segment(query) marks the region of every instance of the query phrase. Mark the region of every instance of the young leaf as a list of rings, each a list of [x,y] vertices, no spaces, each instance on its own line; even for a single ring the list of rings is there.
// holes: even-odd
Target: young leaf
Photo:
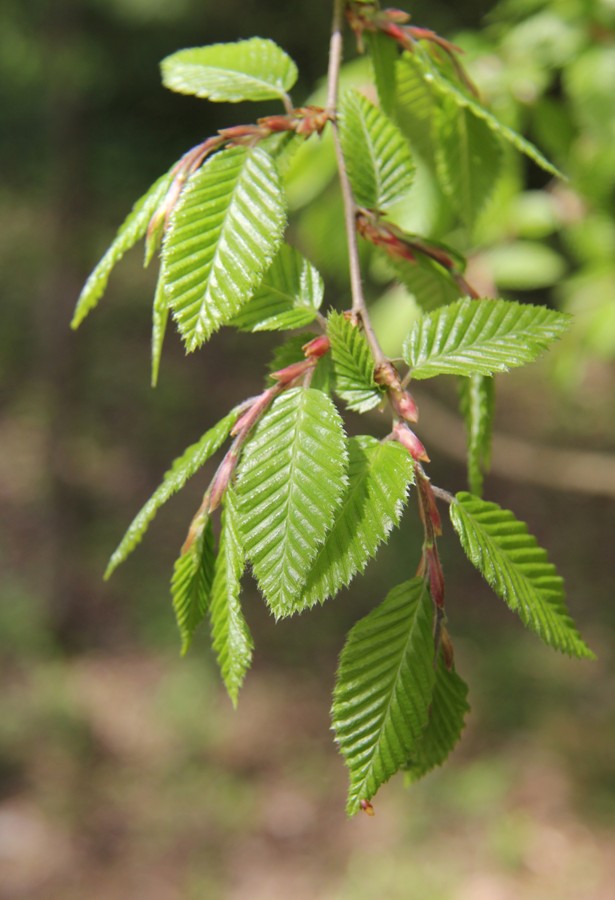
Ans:
[[[432,165],[435,157],[435,146],[433,138],[433,126],[438,108],[438,102],[433,90],[424,77],[423,71],[412,54],[405,54],[397,61],[396,72],[396,81],[397,89],[395,101],[395,119],[402,132],[409,141],[413,149],[428,165]]]
[[[398,129],[389,118],[361,94],[351,90],[343,96],[340,108],[340,137],[355,200],[358,205],[371,209],[385,210],[406,196],[412,184],[414,173],[414,166],[406,142]]]
[[[271,266],[265,275],[254,295],[231,321],[231,325],[246,331],[288,330],[305,326],[313,321],[322,302],[324,291],[323,281],[317,270],[295,248],[283,243]]]
[[[163,251],[161,274],[169,302],[188,351],[196,350],[221,326],[228,323],[250,297],[272,260],[281,241],[285,222],[285,210],[279,177],[275,165],[267,153],[258,147],[250,150],[238,146],[216,154],[189,180],[171,217]]]
[[[210,607],[210,614],[213,646],[224,682],[233,705],[237,705],[238,694],[252,659],[253,641],[240,606],[240,583],[245,564],[243,551],[237,529],[234,492],[229,488],[225,494],[219,550],[215,565]]]
[[[441,187],[468,228],[471,228],[492,193],[498,178],[502,156],[500,141],[484,120],[480,118],[468,107],[459,107],[451,97],[445,97],[436,117],[436,169]]]
[[[434,768],[443,764],[459,740],[465,723],[465,716],[469,709],[467,701],[468,687],[454,669],[449,671],[440,657],[437,669],[433,696],[430,708],[428,724],[419,742],[404,767],[406,774],[406,783],[410,784],[418,780]]]
[[[151,380],[151,386],[156,388],[158,378],[163,345],[168,319],[169,309],[163,283],[160,277],[157,284],[153,305],[152,318],[152,327],[151,350],[152,357]]]
[[[412,55],[415,64],[419,66],[425,79],[443,98],[451,98],[458,107],[470,110],[474,115],[483,120],[496,135],[509,143],[532,160],[545,171],[554,176],[559,178],[563,177],[557,168],[529,141],[509,127],[500,122],[492,113],[480,104],[477,100],[465,93],[440,72],[428,53],[422,51],[417,47]]]
[[[412,378],[420,380],[443,374],[469,376],[473,374],[489,375],[531,362],[537,358],[551,343],[560,338],[569,325],[570,317],[546,308],[502,300],[474,300],[466,298],[435,311],[419,320],[408,335],[404,344],[404,358],[412,370]]]
[[[494,590],[521,619],[523,623],[549,645],[569,655],[584,658],[593,658],[593,654],[582,640],[566,609],[562,579],[557,574],[555,568],[547,559],[546,551],[538,546],[535,538],[529,534],[526,524],[516,519],[512,512],[465,492],[460,492],[450,507],[450,517],[466,555],[482,574]]]
[[[171,586],[172,590],[173,605],[182,641],[182,655],[186,654],[190,646],[194,632],[203,619],[207,610],[214,572],[215,553],[213,532],[211,521],[207,516],[201,524],[199,533],[189,550],[181,555],[175,563]]]
[[[187,448],[181,457],[177,458],[165,474],[161,484],[133,520],[120,544],[111,557],[105,573],[106,580],[137,546],[160,507],[174,494],[180,490],[185,484],[223,444],[239,416],[240,408],[235,408],[201,437],[199,441]]]
[[[327,333],[331,343],[331,353],[334,365],[336,382],[336,392],[346,403],[349,409],[359,412],[364,412],[377,406],[383,400],[383,389],[374,381],[374,363],[372,355],[363,332],[341,313],[333,311],[328,315]]]
[[[371,59],[380,106],[385,114],[392,116],[394,112],[396,92],[396,65],[398,54],[395,44],[385,35],[378,32],[366,34],[369,53]]]
[[[346,441],[341,419],[330,399],[317,389],[293,388],[276,399],[246,446],[237,481],[239,525],[246,553],[262,593],[276,617],[292,614],[309,570],[318,550],[332,525],[347,482],[345,473],[347,461]]]
[[[471,493],[481,497],[483,489],[483,473],[487,471],[490,465],[495,395],[495,384],[493,378],[480,375],[473,375],[468,378],[460,378],[460,408],[465,422],[468,449],[467,454],[468,483]]]
[[[305,586],[299,608],[303,609],[334,596],[343,586],[347,586],[357,572],[362,572],[370,558],[374,557],[380,544],[384,541],[394,526],[398,525],[413,476],[413,461],[405,449],[395,442],[381,443],[369,435],[349,439],[348,485],[334,523],[314,561]]]
[[[165,58],[161,65],[164,86],[174,91],[216,101],[238,102],[246,100],[259,101],[278,99],[284,100],[297,79],[297,68],[291,58],[273,41],[257,37],[233,43],[219,44],[181,50]]]
[[[427,724],[435,680],[434,661],[434,645],[432,633],[433,605],[423,578],[416,578],[394,588],[380,605],[352,628],[341,656],[333,702],[333,725],[341,752],[350,771],[350,787],[347,808],[349,816],[358,811],[361,800],[370,800],[381,786],[413,756]]]
[[[104,294],[111,271],[129,249],[133,247],[146,233],[148,225],[154,213],[164,198],[171,181],[171,172],[160,177],[137,202],[119,229],[113,242],[90,275],[80,294],[71,323],[71,328],[76,329],[95,306]]]
[[[417,253],[415,262],[411,262],[401,259],[388,259],[389,264],[399,279],[423,310],[428,311],[453,302],[459,298],[460,290],[448,272],[429,258]]]

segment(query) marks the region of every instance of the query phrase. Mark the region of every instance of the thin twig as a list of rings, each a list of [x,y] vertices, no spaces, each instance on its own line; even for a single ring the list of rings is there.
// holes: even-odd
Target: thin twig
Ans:
[[[343,22],[344,0],[334,0],[334,7],[329,56],[328,79],[327,108],[331,115],[331,121],[338,172],[343,201],[349,260],[349,268],[352,298],[352,307],[355,317],[361,322],[374,359],[375,368],[385,363],[386,359],[375,334],[368,314],[362,287],[355,218],[356,208],[342,150],[336,117],[339,89],[339,78],[343,49]]]

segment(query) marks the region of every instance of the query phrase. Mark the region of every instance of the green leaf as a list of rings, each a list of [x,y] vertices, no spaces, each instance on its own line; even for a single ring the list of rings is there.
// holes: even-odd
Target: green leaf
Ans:
[[[206,613],[213,580],[215,556],[214,539],[211,521],[208,517],[204,517],[195,540],[189,550],[178,558],[175,564],[171,587],[175,614],[182,641],[182,655],[186,654],[190,646],[194,632],[203,619]]]
[[[240,413],[241,408],[237,407],[204,434],[199,441],[187,448],[183,454],[173,462],[172,466],[165,474],[161,484],[133,520],[120,544],[111,557],[105,573],[105,579],[109,578],[112,573],[138,545],[158,510],[170,497],[181,489],[186,483],[220,447],[227,438]]]
[[[356,573],[363,571],[369,559],[375,556],[379,546],[387,537],[393,527],[398,525],[407,497],[408,489],[413,480],[413,461],[405,449],[395,442],[382,443],[370,436],[360,436],[349,439],[348,485],[334,523],[315,559],[302,595],[300,609],[310,607],[336,595],[341,588],[348,585]]]
[[[231,321],[231,325],[246,331],[288,330],[305,326],[313,321],[322,302],[324,291],[323,281],[317,270],[294,248],[286,244],[282,244],[272,264],[254,295]]]
[[[583,658],[593,658],[593,654],[582,640],[566,609],[562,579],[557,574],[555,568],[547,559],[546,551],[538,546],[535,538],[529,534],[525,523],[517,520],[512,512],[462,491],[450,507],[450,517],[466,555],[482,574],[494,590],[521,619],[523,623],[549,645],[567,654]]]
[[[284,100],[297,79],[297,68],[291,58],[273,41],[257,37],[233,43],[218,44],[181,50],[165,58],[161,65],[164,86],[174,91],[216,101],[238,102],[246,100],[259,101],[278,99]]]
[[[396,72],[397,76],[396,81],[397,89],[395,111],[395,119],[402,132],[408,139],[414,151],[418,153],[427,164],[432,165],[435,157],[435,145],[433,139],[433,126],[438,108],[437,99],[432,88],[425,78],[422,70],[413,54],[404,54],[397,62]]]
[[[429,714],[429,721],[420,741],[405,765],[406,783],[414,783],[434,768],[443,764],[459,740],[465,724],[465,716],[469,709],[467,701],[468,687],[454,670],[448,670],[441,657],[437,669],[433,696]]]
[[[336,382],[336,392],[346,403],[349,409],[362,413],[377,406],[383,399],[383,389],[374,381],[374,363],[372,355],[363,332],[341,313],[333,311],[328,315],[327,333],[331,343],[331,354],[333,359]]]
[[[292,614],[311,565],[333,522],[347,483],[346,473],[347,453],[342,421],[330,399],[317,389],[294,388],[278,397],[260,423],[245,449],[237,481],[239,524],[245,550],[262,593],[276,617]]]
[[[480,375],[474,375],[460,379],[460,407],[465,423],[468,447],[467,456],[468,482],[470,491],[477,496],[482,496],[483,488],[483,473],[487,471],[490,465],[495,396],[495,384],[493,378]]]
[[[95,308],[105,291],[111,271],[129,249],[145,236],[150,220],[167,193],[172,177],[171,172],[160,177],[137,202],[119,229],[113,242],[89,277],[79,296],[70,327],[76,329],[90,312]]]
[[[188,351],[196,350],[220,327],[230,321],[250,297],[271,263],[281,241],[285,222],[284,204],[279,177],[274,163],[267,153],[258,147],[250,150],[238,146],[212,156],[199,171],[191,177],[172,214],[163,250],[161,274],[173,313]]]
[[[436,118],[436,169],[441,187],[468,228],[472,227],[493,191],[499,175],[502,157],[500,141],[490,127],[469,108],[458,106],[452,98],[446,96]]]
[[[161,278],[159,278],[154,299],[152,315],[152,327],[151,350],[152,359],[151,378],[151,386],[156,387],[158,380],[162,349],[168,321],[169,309],[163,283]]]
[[[406,196],[412,184],[414,173],[414,166],[405,139],[392,121],[363,95],[355,91],[344,93],[340,107],[340,138],[356,205],[372,209],[385,210]]]
[[[352,628],[341,656],[333,702],[333,724],[338,744],[351,774],[347,811],[350,816],[359,809],[361,800],[370,800],[381,786],[413,756],[427,724],[434,685],[433,605],[423,579],[417,577],[394,588],[382,603]]]
[[[526,155],[545,171],[554,176],[559,178],[563,177],[557,168],[529,141],[509,127],[500,122],[493,114],[472,97],[465,93],[440,72],[427,52],[422,51],[417,46],[412,55],[415,65],[419,66],[426,82],[431,86],[444,98],[451,98],[458,107],[469,110],[485,122],[494,134],[508,142],[520,152]]]
[[[383,112],[391,117],[394,112],[396,93],[396,65],[398,54],[397,48],[392,40],[382,33],[375,32],[366,34],[368,48],[372,64],[379,102]]]
[[[409,333],[404,344],[404,358],[412,370],[412,378],[419,380],[445,374],[468,376],[475,374],[489,375],[534,361],[551,343],[560,338],[569,325],[570,317],[546,308],[502,300],[474,300],[466,298],[437,310],[419,320]]]
[[[237,705],[238,694],[251,663],[253,647],[252,638],[240,606],[240,584],[245,564],[244,556],[237,528],[234,492],[230,487],[225,494],[219,550],[215,565],[210,607],[213,646],[224,682],[233,705]]]
[[[413,264],[405,260],[389,258],[388,262],[399,279],[423,310],[428,311],[453,302],[459,298],[460,290],[448,272],[432,260],[417,253],[416,260]]]

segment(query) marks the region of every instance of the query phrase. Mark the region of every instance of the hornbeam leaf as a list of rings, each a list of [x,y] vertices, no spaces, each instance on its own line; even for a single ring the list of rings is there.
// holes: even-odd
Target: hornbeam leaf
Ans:
[[[163,345],[168,319],[169,310],[163,282],[160,277],[157,284],[153,305],[152,318],[152,327],[151,350],[152,359],[151,378],[151,386],[156,388],[158,378]]]
[[[411,758],[419,745],[428,720],[435,679],[434,662],[434,645],[432,632],[433,604],[423,579],[417,577],[394,588],[380,605],[352,628],[341,656],[333,702],[333,725],[340,750],[350,771],[350,787],[346,812],[352,816],[359,808],[362,800],[370,800],[381,786]]]
[[[276,399],[246,446],[237,480],[238,518],[245,551],[263,595],[276,617],[293,614],[311,565],[333,522],[347,483],[346,471],[347,457],[346,444],[342,421],[331,400],[322,391],[294,387]]]
[[[405,449],[395,442],[381,443],[369,435],[349,439],[348,485],[334,523],[315,559],[305,586],[299,608],[304,609],[335,595],[342,587],[348,585],[356,573],[363,571],[369,559],[373,557],[394,526],[398,525],[407,497],[408,489],[413,479],[413,461]]]
[[[467,438],[467,458],[468,480],[470,492],[480,497],[483,490],[483,473],[487,471],[490,465],[495,397],[495,383],[493,378],[480,375],[473,375],[468,378],[460,378],[460,407],[465,423]]]
[[[247,149],[238,146],[216,154],[190,179],[173,212],[163,250],[161,274],[172,311],[188,351],[197,349],[221,326],[228,323],[250,297],[273,259],[281,240],[285,222],[285,211],[279,176],[272,158],[261,148]]]
[[[173,605],[182,641],[182,656],[188,651],[194,632],[206,614],[213,580],[215,555],[213,531],[210,518],[206,517],[200,524],[199,532],[189,550],[181,555],[175,563],[172,584]]]
[[[111,557],[105,573],[105,579],[109,578],[112,573],[138,545],[158,510],[170,497],[181,489],[185,484],[223,444],[240,414],[240,408],[235,408],[201,437],[199,441],[188,447],[182,455],[174,461],[171,467],[165,474],[162,482],[134,519],[120,544]]]
[[[502,156],[500,141],[491,128],[468,107],[458,107],[452,98],[446,96],[436,118],[436,169],[441,187],[468,228],[472,227],[493,191],[498,178]]]
[[[165,58],[161,65],[164,86],[174,91],[216,101],[240,102],[245,100],[260,101],[285,98],[297,79],[297,68],[291,58],[270,39],[252,38],[234,43],[218,44],[181,50]]]
[[[465,93],[448,79],[437,67],[428,53],[423,51],[417,46],[412,53],[413,65],[418,65],[426,82],[436,90],[441,97],[450,97],[459,108],[467,109],[483,120],[494,133],[512,145],[516,149],[530,158],[544,170],[555,177],[562,178],[562,173],[528,140],[509,127],[500,122],[492,113],[480,104],[477,100]]]
[[[368,47],[374,73],[374,78],[381,108],[387,115],[392,116],[394,112],[396,93],[396,66],[398,54],[397,48],[394,43],[389,37],[380,32],[366,33]]]
[[[119,229],[113,242],[89,277],[79,296],[70,327],[76,329],[103,296],[112,270],[128,250],[132,248],[146,233],[148,225],[154,213],[166,195],[172,176],[170,172],[160,177],[137,202]]]
[[[286,244],[282,244],[271,266],[264,276],[254,295],[243,307],[229,324],[246,331],[290,330],[310,324],[316,317],[324,295],[324,287],[322,279],[315,267],[310,263],[294,248]]]
[[[385,210],[406,196],[413,182],[414,166],[407,144],[397,126],[364,96],[356,91],[349,91],[343,96],[340,108],[340,137],[355,201],[358,205],[371,209]]]
[[[346,403],[349,409],[362,413],[377,406],[383,399],[383,389],[374,381],[374,363],[372,355],[363,332],[341,313],[333,311],[328,316],[327,333],[331,343],[331,353],[334,365],[336,384],[336,392]]]
[[[570,317],[546,308],[502,300],[474,300],[466,298],[437,310],[419,320],[409,333],[404,344],[404,359],[412,369],[412,377],[421,380],[443,374],[467,376],[475,374],[488,375],[532,362],[553,342],[560,338],[569,325]]]
[[[240,606],[240,584],[245,564],[243,551],[237,529],[235,502],[233,490],[229,488],[225,494],[219,550],[215,565],[210,607],[210,615],[213,646],[224,682],[233,705],[237,705],[238,694],[252,659],[253,643],[251,635]]]
[[[434,768],[443,764],[459,740],[465,723],[465,716],[469,709],[467,701],[468,687],[454,669],[448,670],[441,657],[437,669],[433,696],[429,713],[429,721],[420,741],[404,766],[406,774],[406,783],[410,784],[418,780]]]
[[[395,120],[413,148],[427,164],[432,166],[435,158],[435,147],[433,137],[433,126],[438,108],[438,102],[434,91],[424,76],[422,69],[415,58],[415,54],[405,54],[397,61],[396,74],[396,83],[397,87],[395,109]]]
[[[417,253],[414,263],[398,258],[389,258],[388,262],[401,282],[414,297],[418,305],[424,310],[428,311],[453,302],[459,298],[460,290],[448,272],[428,257]]]
[[[547,558],[546,551],[540,547],[523,522],[516,519],[512,512],[465,492],[460,492],[450,507],[450,517],[466,555],[485,578],[494,590],[521,619],[525,626],[536,633],[547,644],[569,655],[584,658],[593,658],[593,654],[583,641],[567,611],[564,595],[563,581]]]

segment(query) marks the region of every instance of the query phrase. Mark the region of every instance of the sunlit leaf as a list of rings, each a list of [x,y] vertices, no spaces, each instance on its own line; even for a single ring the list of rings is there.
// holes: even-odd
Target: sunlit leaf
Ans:
[[[160,507],[174,494],[180,490],[185,484],[205,463],[225,441],[239,415],[240,410],[236,408],[203,435],[199,441],[187,448],[181,457],[177,458],[165,475],[161,484],[133,520],[120,544],[111,557],[104,578],[109,577],[119,564],[123,562],[139,543]]]
[[[434,644],[432,632],[433,605],[423,579],[417,577],[394,588],[383,602],[352,628],[341,656],[333,702],[333,725],[339,747],[350,771],[350,787],[346,811],[352,816],[359,808],[362,800],[370,800],[381,786],[411,759],[419,745],[428,721],[435,680],[434,659]]]
[[[330,399],[318,389],[293,388],[277,398],[259,424],[254,435],[246,447],[237,480],[238,518],[245,551],[261,591],[276,617],[293,614],[309,569],[333,522],[347,483],[346,471],[347,459],[346,442],[341,419]]]
[[[460,492],[450,507],[450,517],[466,555],[482,574],[494,590],[521,619],[525,626],[536,633],[547,644],[569,655],[584,658],[593,658],[593,654],[583,641],[567,611],[564,596],[563,581],[547,558],[546,551],[538,546],[536,539],[528,533],[527,526],[516,518],[512,512],[465,492]]]
[[[188,351],[197,349],[220,327],[230,321],[250,297],[271,263],[281,241],[285,222],[285,212],[279,177],[274,163],[267,153],[258,147],[250,150],[238,146],[216,154],[190,179],[173,212],[163,250],[161,274],[170,305]]]
[[[271,40],[258,37],[232,43],[218,44],[181,50],[165,58],[161,64],[164,85],[171,90],[181,93],[194,95],[214,101],[260,101],[285,98],[297,79],[297,69],[295,64],[285,52]]]
[[[301,609],[335,596],[342,586],[348,585],[356,573],[363,571],[369,559],[373,557],[394,526],[398,525],[406,500],[409,486],[413,479],[413,462],[407,451],[395,442],[381,443],[369,435],[349,439],[348,486],[336,515],[335,521],[313,563],[301,600]]]

